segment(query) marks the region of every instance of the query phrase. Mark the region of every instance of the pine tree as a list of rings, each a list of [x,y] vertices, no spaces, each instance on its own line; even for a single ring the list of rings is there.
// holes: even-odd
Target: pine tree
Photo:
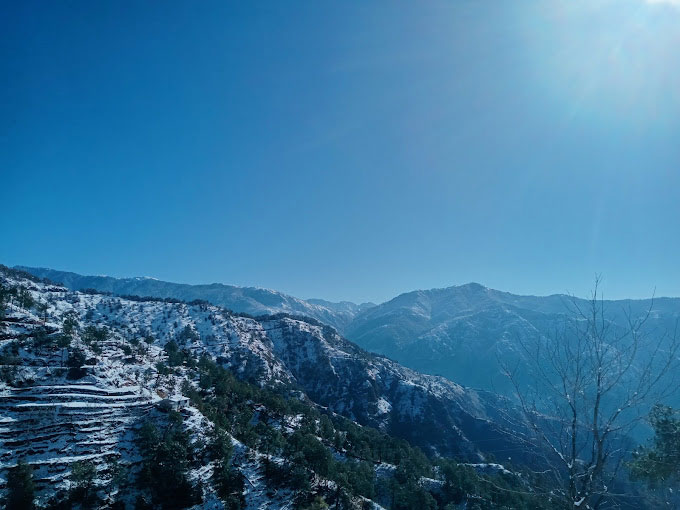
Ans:
[[[239,510],[245,507],[246,502],[244,494],[245,488],[245,483],[244,476],[238,471],[231,469],[230,465],[222,464],[214,472],[213,478],[218,494],[225,504],[225,508],[229,510]]]
[[[304,508],[304,510],[326,510],[330,507],[328,505],[322,497],[318,496],[317,496],[312,503]]]
[[[634,478],[646,481],[652,486],[669,484],[680,480],[680,412],[666,406],[659,405],[654,407],[650,415],[650,421],[655,433],[651,446],[639,448],[631,465],[631,471]]]
[[[142,488],[149,489],[154,503],[162,508],[183,508],[191,506],[197,503],[199,499],[199,493],[188,478],[189,460],[194,454],[193,446],[190,441],[189,434],[182,428],[182,415],[172,410],[168,415],[168,422],[162,431],[153,422],[145,422],[138,434],[137,441],[142,457],[142,464],[138,482]]]
[[[69,334],[64,333],[58,337],[57,342],[57,347],[61,349],[61,365],[63,368],[64,362],[64,358],[66,350],[70,347],[72,339]]]
[[[86,461],[76,461],[71,466],[71,472],[70,479],[76,499],[85,502],[89,500],[97,472],[94,463]]]
[[[85,364],[86,360],[85,354],[80,349],[74,349],[69,352],[69,356],[67,361],[67,365],[69,368],[68,378],[73,379],[78,379],[83,377],[87,372],[81,367]]]
[[[7,477],[7,508],[14,510],[32,510],[34,507],[35,489],[33,479],[33,468],[22,459],[18,463],[15,467],[9,469]]]
[[[6,307],[10,302],[12,297],[16,292],[14,288],[4,285],[0,283],[0,319],[4,317],[6,313]]]
[[[67,312],[64,319],[63,323],[63,327],[62,329],[64,334],[67,335],[72,336],[78,328],[78,324],[75,312]]]
[[[47,321],[47,314],[49,307],[48,303],[42,301],[37,303],[36,308],[38,312],[42,317],[43,326]]]
[[[108,467],[110,478],[107,490],[109,497],[114,489],[118,489],[120,491],[121,487],[126,483],[128,475],[128,470],[127,466],[120,464],[117,459],[113,461],[109,462]]]
[[[33,307],[35,303],[35,301],[30,291],[24,287],[20,287],[17,293],[17,301],[20,307],[27,310]]]

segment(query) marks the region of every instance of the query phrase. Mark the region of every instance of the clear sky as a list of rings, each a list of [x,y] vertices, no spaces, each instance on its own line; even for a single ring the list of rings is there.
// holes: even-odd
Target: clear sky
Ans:
[[[519,293],[587,292],[595,273],[602,273],[607,298],[680,294],[680,5],[673,1],[617,0],[492,0],[348,2],[129,2],[4,2],[0,26],[0,262],[116,276],[146,275],[188,283],[219,282],[270,287],[302,297],[382,301],[404,291],[477,281],[488,286]]]

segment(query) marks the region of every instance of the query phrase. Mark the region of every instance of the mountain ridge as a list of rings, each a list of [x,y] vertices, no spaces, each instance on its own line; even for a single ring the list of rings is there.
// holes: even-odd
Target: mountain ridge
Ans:
[[[579,309],[586,309],[587,300],[562,294],[547,296],[522,296],[487,288],[478,284],[470,284],[461,286],[410,292],[357,314],[344,332],[345,336],[371,352],[378,352],[421,372],[439,374],[467,386],[499,390],[504,381],[498,359],[517,360],[521,357],[520,341],[553,335],[566,319]],[[680,317],[680,298],[664,298],[651,299],[605,300],[601,304],[606,310],[607,318],[616,326],[625,327],[628,317],[639,318],[649,313],[647,330],[651,335],[673,330]]]
[[[90,288],[119,295],[133,295],[163,298],[174,298],[190,301],[197,299],[202,299],[236,312],[254,315],[262,315],[280,313],[290,313],[307,316],[321,321],[334,327],[342,331],[357,312],[373,305],[369,303],[358,305],[349,301],[335,302],[318,299],[304,300],[273,289],[258,287],[248,287],[219,283],[195,284],[175,283],[148,277],[139,277],[119,278],[108,276],[83,275],[73,272],[18,265],[14,268],[64,285],[71,290],[82,290]]]
[[[498,361],[499,355],[515,360],[520,356],[518,340],[552,334],[577,307],[585,307],[587,300],[563,294],[552,294],[547,296],[519,295],[493,289],[474,282],[455,286],[409,291],[377,305],[371,303],[359,305],[348,301],[335,303],[321,299],[302,300],[272,290],[213,284],[201,285],[177,284],[144,278],[118,279],[107,277],[90,277],[59,271],[18,266],[34,275],[60,281],[73,290],[90,287],[119,294],[131,294],[178,298],[186,300],[201,299],[237,312],[259,315],[286,313],[310,317],[333,327],[344,336],[370,352],[385,356],[419,372],[443,376],[462,385],[503,393],[504,380]],[[610,320],[616,324],[625,324],[628,316],[639,317],[649,312],[651,330],[672,331],[680,317],[680,298],[660,297],[652,299],[603,300]]]

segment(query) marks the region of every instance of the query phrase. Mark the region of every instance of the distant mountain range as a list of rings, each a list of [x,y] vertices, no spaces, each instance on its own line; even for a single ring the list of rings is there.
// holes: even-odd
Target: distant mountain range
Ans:
[[[148,278],[129,278],[121,279],[99,276],[87,276],[41,268],[18,267],[39,277],[62,283],[71,290],[90,288],[120,294],[179,298],[187,301],[201,299],[232,310],[257,315],[285,312],[311,317],[336,328],[342,335],[368,351],[384,355],[408,367],[428,374],[441,375],[466,386],[503,391],[504,380],[500,375],[498,359],[511,360],[519,355],[518,339],[541,335],[552,335],[561,325],[571,306],[586,306],[586,301],[564,295],[538,296],[522,296],[490,289],[475,283],[439,289],[420,290],[402,294],[380,305],[366,304],[359,305],[349,302],[335,303],[319,299],[303,300],[272,290],[216,284],[202,285],[177,284]],[[652,308],[646,331],[652,336],[673,330],[680,317],[680,298],[658,298],[654,300],[621,300],[604,302],[608,319],[618,326],[625,326],[628,316],[639,317]]]
[[[543,297],[516,295],[487,288],[475,283],[461,286],[405,293],[387,302],[358,313],[344,331],[345,336],[369,351],[383,354],[411,368],[425,373],[442,375],[464,385],[499,391],[504,390],[505,378],[500,374],[499,359],[511,363],[523,354],[518,340],[553,335],[563,326],[565,317],[577,307],[586,311],[588,301],[564,295],[555,295]],[[653,300],[630,300],[604,301],[605,315],[614,327],[625,329],[628,317],[638,318],[651,311],[645,330],[651,337],[674,331],[680,316],[680,298],[658,298]]]
[[[118,295],[133,295],[160,298],[174,298],[186,301],[203,300],[239,313],[245,313],[255,316],[286,313],[310,317],[332,326],[342,332],[358,312],[375,305],[371,303],[358,305],[347,301],[336,303],[319,299],[303,300],[274,290],[251,287],[242,287],[217,283],[196,285],[167,282],[147,277],[117,278],[106,276],[86,276],[75,273],[44,268],[16,266],[17,269],[23,270],[41,278],[45,278],[62,284],[71,290],[93,289]]]

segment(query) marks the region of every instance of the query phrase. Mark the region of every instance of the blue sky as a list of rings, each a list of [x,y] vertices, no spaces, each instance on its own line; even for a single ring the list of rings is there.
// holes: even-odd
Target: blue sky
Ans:
[[[0,203],[0,261],[117,276],[148,275],[181,282],[218,282],[271,287],[303,297],[382,301],[404,291],[474,282],[519,293],[587,292],[596,273],[602,273],[607,297],[680,295],[680,10],[675,2],[577,0],[462,0],[447,2],[10,2],[0,23]]]

